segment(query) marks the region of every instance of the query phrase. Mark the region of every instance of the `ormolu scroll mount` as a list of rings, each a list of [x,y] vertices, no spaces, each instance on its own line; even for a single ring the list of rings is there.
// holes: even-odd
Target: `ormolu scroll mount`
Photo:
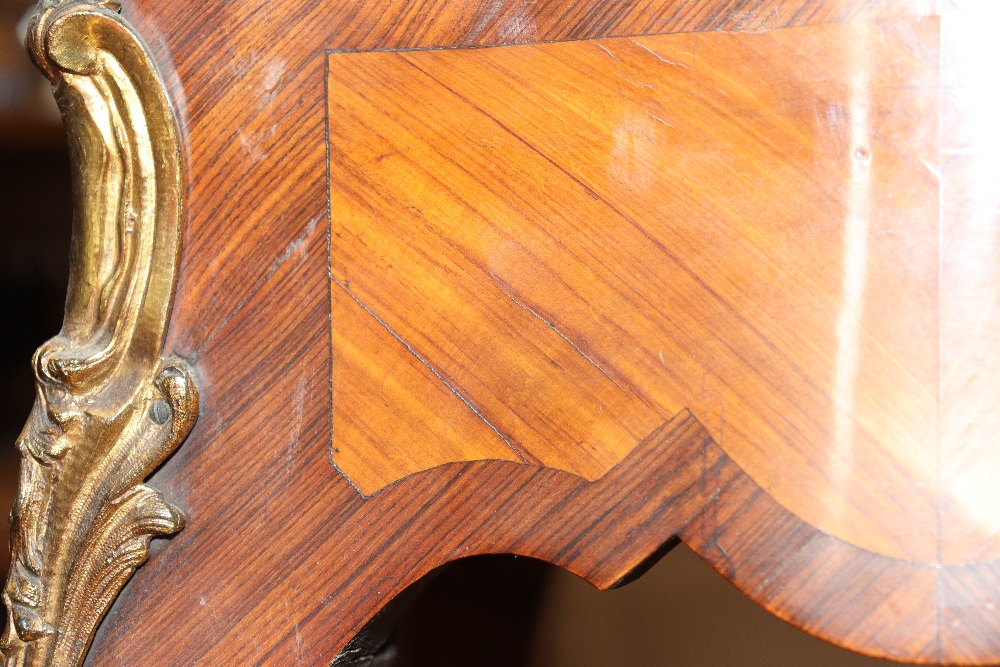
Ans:
[[[119,14],[114,0],[41,0],[30,24],[27,42],[33,59],[52,82],[67,128],[74,173],[73,259],[63,329],[34,355],[37,401],[17,445],[22,455],[19,490],[11,520],[12,565],[3,596],[9,612],[1,649],[8,667],[73,667],[82,664],[99,623],[135,569],[147,560],[149,539],[181,530],[184,516],[142,481],[181,444],[198,416],[198,395],[189,366],[182,360],[162,358],[162,346],[174,290],[180,242],[183,188],[177,125],[163,83],[142,40]]]

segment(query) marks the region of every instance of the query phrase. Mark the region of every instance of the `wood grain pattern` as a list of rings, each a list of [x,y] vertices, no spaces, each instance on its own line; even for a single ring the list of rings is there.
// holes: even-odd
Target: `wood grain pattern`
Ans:
[[[942,377],[927,337],[902,332],[937,332],[945,316],[935,275],[962,286],[963,271],[949,272],[943,249],[993,224],[989,217],[936,245],[937,210],[988,211],[989,181],[977,181],[986,153],[940,161],[941,151],[970,145],[948,127],[968,128],[965,101],[935,95],[951,41],[912,17],[933,13],[932,2],[840,0],[653,2],[364,2],[357,0],[133,1],[122,9],[152,46],[179,108],[189,182],[185,248],[167,350],[197,363],[203,415],[188,442],[151,481],[188,517],[188,528],[153,555],[116,603],[95,642],[88,664],[325,665],[387,600],[440,563],[474,553],[514,552],[550,560],[605,588],[627,577],[657,548],[678,535],[771,611],[831,641],[868,653],[928,663],[987,664],[1000,658],[991,500],[978,517],[945,502],[936,485],[964,485],[969,465],[940,477],[914,427],[951,428],[958,461],[977,460],[965,438],[983,404],[975,367],[993,363],[992,291],[986,308],[955,311],[981,324],[970,347],[967,327],[946,334],[957,361],[949,378],[954,414],[936,415],[933,389]],[[432,439],[443,449],[433,456],[511,459],[447,464],[394,482],[379,460],[365,473],[387,488],[366,499],[331,464],[331,413],[369,409],[359,395],[332,394],[331,377],[346,370],[331,354],[331,314],[345,324],[335,345],[365,338],[390,351],[382,358],[414,386],[431,387],[429,371],[360,305],[387,320],[401,309],[385,309],[342,274],[330,300],[327,167],[328,62],[339,57],[433,67],[440,77],[453,68],[446,53],[328,55],[326,51],[363,51],[580,40],[683,32],[688,68],[663,68],[638,43],[659,53],[667,37],[639,38],[614,54],[626,63],[693,95],[670,101],[690,114],[668,168],[676,182],[653,181],[691,210],[713,214],[665,231],[675,267],[658,284],[676,305],[675,339],[686,330],[719,341],[676,367],[660,365],[658,348],[632,382],[671,379],[679,394],[609,379],[565,349],[566,342],[516,303],[506,305],[512,336],[533,327],[582,379],[575,392],[593,391],[635,421],[609,421],[603,445],[583,464],[541,436],[517,455],[440,385],[433,420],[402,414],[395,424],[354,423],[356,437]],[[869,470],[931,481],[936,489],[900,488],[901,500],[880,484],[850,486],[841,518],[809,516],[810,499],[789,512],[787,498],[817,490],[766,470],[744,431],[829,433],[831,421],[788,425],[800,401],[820,405],[834,368],[830,305],[844,290],[844,225],[854,161],[850,108],[806,107],[806,101],[850,102],[852,85],[872,93],[867,151],[875,190],[894,193],[871,204],[884,232],[871,247],[869,279],[876,285],[908,284],[912,294],[868,292],[864,328],[906,352],[872,381],[908,418],[878,422],[879,404],[864,425],[916,440],[916,457],[878,452]],[[789,363],[766,377],[765,394],[746,396],[746,404],[783,415],[772,423],[735,420],[725,373],[750,373],[776,354],[748,331],[758,329],[819,364],[802,376]],[[619,189],[641,174],[621,172],[586,186],[631,218],[648,203]],[[773,215],[773,196],[792,214],[811,210],[838,223],[810,240]],[[532,71],[514,71],[532,99],[518,117],[543,121],[547,89]],[[809,259],[791,255],[763,278],[751,271],[755,247],[809,250]],[[530,309],[541,294],[508,266],[506,290]],[[684,161],[733,186],[724,199],[706,183],[683,182]],[[636,110],[654,102],[641,87],[616,77],[617,92]],[[521,123],[533,145],[554,145],[575,135]],[[738,236],[723,222],[749,207],[762,226]],[[591,44],[584,57],[600,71],[633,74]],[[877,54],[867,83],[852,80],[857,53]],[[824,473],[807,446],[795,463],[821,485]],[[569,148],[552,155],[572,174],[589,158]],[[721,156],[713,163],[701,148],[714,147],[720,154],[742,156],[736,176]],[[607,88],[606,77],[581,75],[559,57],[558,71]],[[588,195],[579,209],[604,220],[608,210]],[[552,192],[578,194],[558,171],[552,171]],[[638,135],[624,138],[636,164],[646,160]],[[936,169],[963,195],[937,194]],[[733,313],[724,299],[750,296],[753,304]],[[784,86],[752,71],[766,61]],[[710,250],[702,265],[691,265],[690,247]],[[898,536],[889,527],[886,510],[904,519]],[[758,191],[752,178],[789,184]],[[808,156],[838,155],[838,162],[809,164]],[[496,91],[463,91],[483,104]],[[900,220],[926,221],[900,234]],[[718,116],[693,113],[711,101]],[[720,118],[729,130],[713,133],[711,120]],[[170,601],[161,604],[155,590],[171,590]],[[937,529],[951,547],[935,549]],[[863,496],[876,504],[863,517]],[[789,307],[780,320],[768,308]],[[365,353],[351,361],[361,374]],[[566,386],[557,374],[549,391]],[[843,29],[819,27],[850,20]]]
[[[702,0],[698,2],[619,0],[614,2],[553,0],[542,3],[511,2],[498,5],[509,24],[528,17],[540,29],[529,35],[485,32],[479,26],[500,11],[491,2],[434,2],[372,3],[365,0],[314,0],[307,2],[260,0],[216,0],[169,5],[148,0],[133,0],[122,7],[129,20],[141,29],[166,71],[188,141],[187,156],[191,172],[201,175],[189,194],[191,220],[178,290],[180,302],[193,304],[174,309],[173,341],[179,350],[195,351],[255,287],[272,278],[277,251],[253,252],[260,248],[288,248],[314,223],[326,223],[325,135],[325,50],[361,51],[558,41],[612,36],[739,29],[760,30],[849,20],[933,15],[933,2],[922,0],[819,0],[769,1],[765,10],[758,0]]]
[[[665,416],[689,406],[747,471],[787,507],[826,532],[878,553],[930,563],[937,558],[937,199],[933,174],[922,161],[936,152],[938,22],[929,20],[875,26],[863,23],[785,30],[762,35],[678,35],[486,49],[331,55],[330,64],[332,268],[334,307],[367,314],[398,339],[378,342],[334,321],[335,462],[365,493],[447,459],[402,428],[366,439],[352,425],[372,426],[405,405],[409,424],[441,424],[443,403],[483,422],[475,435],[463,428],[454,438],[469,450],[455,461],[504,456],[475,448],[507,445],[527,460],[597,479]],[[401,396],[384,394],[388,349],[418,359],[430,369]],[[372,465],[366,457],[387,447],[404,455]],[[969,537],[965,557],[974,558],[984,544]]]

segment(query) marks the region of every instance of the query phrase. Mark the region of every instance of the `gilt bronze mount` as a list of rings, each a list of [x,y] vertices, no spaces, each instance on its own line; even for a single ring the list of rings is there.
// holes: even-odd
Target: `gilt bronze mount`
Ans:
[[[6,666],[71,667],[82,664],[99,623],[135,569],[146,561],[151,537],[178,532],[184,525],[183,514],[142,481],[182,443],[198,416],[198,394],[189,364],[178,358],[163,358],[162,347],[175,285],[182,224],[183,184],[177,124],[163,82],[143,41],[117,12],[120,3],[110,0],[41,0],[30,22],[26,43],[33,59],[52,82],[68,133],[74,176],[73,260],[62,332],[39,349],[33,360],[37,384],[36,404],[17,444],[22,460],[18,494],[11,518],[12,565],[4,592],[9,621],[1,644]]]

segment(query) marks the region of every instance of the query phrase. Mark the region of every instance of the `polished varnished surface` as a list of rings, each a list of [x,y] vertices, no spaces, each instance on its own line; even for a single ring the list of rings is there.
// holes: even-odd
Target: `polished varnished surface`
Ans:
[[[1000,349],[996,343],[1000,338],[1000,235],[1000,133],[994,120],[1000,110],[1000,98],[994,92],[992,63],[1000,61],[1000,44],[990,33],[1000,16],[1000,5],[985,3],[975,12],[951,12],[942,17],[941,114],[939,151],[941,260],[940,265],[940,429],[942,558],[946,562],[1000,559],[1000,447],[997,443],[1000,432]],[[997,601],[995,588],[977,604],[995,614]]]
[[[334,368],[334,461],[366,494],[416,471],[453,460],[517,457],[596,480],[666,416],[688,406],[735,459],[784,506],[831,534],[878,553],[932,563],[937,558],[937,251],[938,19],[798,28],[759,35],[673,35],[486,49],[333,55],[329,56]],[[968,545],[966,561],[982,550],[982,540]]]
[[[203,398],[201,419],[188,442],[152,480],[188,516],[187,528],[153,556],[122,594],[97,638],[88,664],[325,664],[395,594],[442,562],[474,553],[514,552],[556,562],[603,588],[618,583],[675,534],[771,611],[831,641],[877,655],[927,662],[991,663],[1000,657],[991,451],[994,284],[995,179],[981,139],[989,109],[966,92],[983,86],[958,17],[929,18],[935,3],[862,1],[438,2],[136,0],[122,10],[151,45],[179,111],[188,183],[185,247],[166,350],[195,362]]]

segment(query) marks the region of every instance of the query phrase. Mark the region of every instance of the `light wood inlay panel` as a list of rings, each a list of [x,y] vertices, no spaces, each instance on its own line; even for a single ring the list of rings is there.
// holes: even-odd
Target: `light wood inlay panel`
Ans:
[[[368,494],[397,478],[450,461],[520,455],[527,461],[597,479],[669,415],[689,407],[731,456],[787,508],[830,533],[880,554],[936,563],[938,459],[938,196],[934,170],[938,132],[937,20],[811,27],[756,35],[679,35],[482,49],[329,55],[333,302],[352,321],[378,320],[378,340],[334,320],[335,463]],[[424,428],[441,428],[442,398],[458,418],[450,455],[404,428],[363,435],[400,409]],[[418,358],[426,371],[408,380],[381,359]],[[482,426],[472,438],[463,424],[478,417]],[[352,409],[341,409],[341,391]]]

